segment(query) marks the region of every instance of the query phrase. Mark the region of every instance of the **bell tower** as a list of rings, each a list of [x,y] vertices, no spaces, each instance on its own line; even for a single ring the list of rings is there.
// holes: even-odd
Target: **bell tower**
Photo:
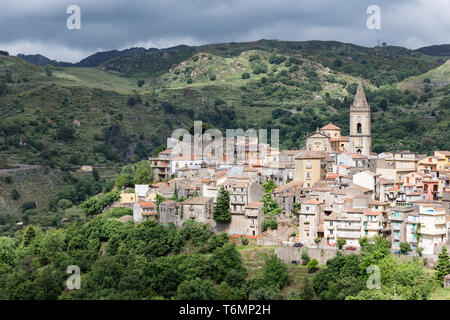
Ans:
[[[350,124],[349,147],[349,152],[354,153],[358,153],[368,157],[371,150],[371,115],[370,106],[367,102],[362,84],[363,83],[359,82],[356,94],[353,103],[350,107]]]

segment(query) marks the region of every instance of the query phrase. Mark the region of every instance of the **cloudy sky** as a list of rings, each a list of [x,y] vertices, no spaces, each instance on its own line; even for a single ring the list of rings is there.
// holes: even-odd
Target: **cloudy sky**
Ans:
[[[380,41],[413,49],[428,45],[450,43],[450,0],[226,0],[0,0],[0,50],[6,50],[15,55],[19,53],[31,54],[40,53],[52,59],[63,61],[76,62],[97,51],[126,48],[135,46],[164,48],[180,44],[194,45],[223,42],[252,41],[262,39],[297,40],[335,40],[373,47]],[[66,12],[68,5],[78,5],[81,10],[81,30],[69,30],[65,23],[69,16]],[[377,5],[381,11],[381,29],[368,30],[367,23],[369,16],[366,9],[371,5]]]

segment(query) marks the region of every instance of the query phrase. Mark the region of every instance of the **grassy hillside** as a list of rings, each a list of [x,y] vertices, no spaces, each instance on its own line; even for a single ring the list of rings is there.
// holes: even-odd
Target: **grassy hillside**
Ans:
[[[444,88],[450,84],[450,59],[442,65],[423,74],[416,76],[410,77],[406,79],[399,83],[398,88],[403,89],[403,90],[408,89],[418,91],[424,91],[427,87],[432,88]]]
[[[193,119],[199,119],[223,130],[227,128],[280,128],[282,148],[300,148],[308,133],[331,121],[342,127],[344,134],[348,133],[348,111],[359,80],[363,81],[373,113],[373,145],[375,151],[407,149],[428,153],[435,149],[449,149],[448,128],[448,108],[444,102],[448,94],[448,64],[441,58],[397,47],[366,48],[350,44],[317,41],[291,42],[262,40],[248,43],[217,44],[195,47],[183,46],[169,50],[134,52],[109,60],[97,68],[36,67],[19,58],[0,56],[0,110],[5,117],[0,126],[0,151],[10,163],[42,164],[66,169],[83,164],[114,166],[145,158],[154,152],[176,128],[191,128]]]

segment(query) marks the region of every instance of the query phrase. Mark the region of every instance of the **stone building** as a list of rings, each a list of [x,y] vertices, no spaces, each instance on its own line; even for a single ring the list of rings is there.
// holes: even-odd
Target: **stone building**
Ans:
[[[179,203],[173,200],[168,200],[161,202],[159,206],[159,219],[160,223],[164,224],[173,223],[177,226],[181,226],[180,206]]]
[[[311,199],[302,203],[299,218],[299,233],[300,241],[306,245],[314,244],[314,239],[318,237],[319,230],[319,226],[322,222],[323,216],[323,210],[324,202],[315,199]]]
[[[189,219],[193,219],[200,223],[207,224],[211,224],[213,220],[212,219],[212,214],[214,202],[214,198],[210,197],[199,196],[183,201],[181,204],[182,208],[182,212],[181,225],[185,221]]]
[[[371,115],[370,106],[367,102],[362,84],[361,81],[358,86],[354,101],[350,109],[350,118],[349,153],[358,153],[369,157],[371,150]]]
[[[139,223],[144,222],[150,219],[154,219],[156,218],[156,214],[155,205],[150,201],[140,201],[142,202],[137,202],[133,204],[133,220]]]

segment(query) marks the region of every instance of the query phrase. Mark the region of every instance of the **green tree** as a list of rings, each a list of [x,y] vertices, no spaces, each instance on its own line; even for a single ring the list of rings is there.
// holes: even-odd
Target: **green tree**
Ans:
[[[22,246],[26,246],[30,245],[33,240],[37,235],[37,233],[36,228],[30,225],[28,226],[27,226],[22,237]]]
[[[242,264],[242,258],[240,254],[236,249],[234,243],[227,242],[221,247],[214,250],[210,258],[209,262],[212,268],[215,280],[219,283],[226,278],[227,274],[233,270],[235,270],[237,274],[245,275],[246,271]],[[229,284],[233,286],[230,282]]]
[[[418,247],[417,246],[416,251],[421,258],[422,254],[422,253],[424,249],[423,247]]]
[[[277,186],[273,180],[274,179],[270,179],[267,183],[263,185],[264,189],[264,192],[266,193],[270,193],[274,190],[273,189],[277,188]]]
[[[435,275],[436,280],[440,283],[441,287],[443,285],[443,281],[445,276],[449,274],[450,274],[450,262],[449,257],[446,246],[444,245],[443,244],[441,252],[438,256],[438,261],[436,266],[435,267],[436,272]]]
[[[16,243],[14,239],[9,237],[0,237],[0,271],[1,269],[2,264],[10,265],[13,263],[15,256]]]
[[[263,277],[264,281],[267,286],[275,288],[280,289],[287,285],[289,281],[289,275],[287,270],[287,266],[278,259],[276,255],[272,255],[271,257],[266,259],[263,271]]]
[[[14,200],[18,200],[20,197],[20,195],[17,189],[14,188],[11,193],[11,198]]]
[[[177,299],[184,300],[214,300],[219,298],[219,294],[212,281],[208,279],[195,278],[195,279],[183,281],[178,287],[177,292]]]
[[[176,183],[174,187],[174,192],[172,197],[171,200],[178,201],[179,201],[178,188]]]
[[[300,296],[301,300],[313,300],[314,298],[314,289],[310,281],[307,277],[304,277],[302,282],[302,292],[301,290]]]
[[[319,264],[317,259],[312,259],[312,260],[308,262],[307,267],[309,272],[312,273],[318,270],[318,264]]]
[[[407,254],[408,252],[412,250],[410,245],[409,242],[401,242],[400,245],[400,250],[403,254]]]
[[[213,209],[213,218],[216,222],[223,223],[230,223],[231,221],[230,206],[230,202],[229,191],[225,190],[223,186],[221,186],[217,199],[216,203]]]
[[[125,172],[124,172],[116,179],[115,184],[115,185],[119,190],[123,188],[129,187],[133,187],[134,185],[134,178],[133,174]]]
[[[344,239],[338,239],[336,244],[337,244],[338,249],[340,250],[344,249],[343,248],[346,244],[346,240]]]
[[[155,197],[155,207],[157,212],[159,213],[159,208],[160,204],[166,200],[165,198],[158,193],[157,193]]]
[[[95,181],[99,181],[100,179],[99,171],[95,168],[93,168],[92,172],[92,176],[94,180]]]
[[[152,175],[150,166],[150,162],[147,160],[145,160],[138,163],[136,169],[134,176],[134,184],[150,184],[152,181]]]
[[[303,252],[302,250],[301,257],[302,263],[303,265],[307,265],[310,260],[310,258],[307,251],[305,249]]]

